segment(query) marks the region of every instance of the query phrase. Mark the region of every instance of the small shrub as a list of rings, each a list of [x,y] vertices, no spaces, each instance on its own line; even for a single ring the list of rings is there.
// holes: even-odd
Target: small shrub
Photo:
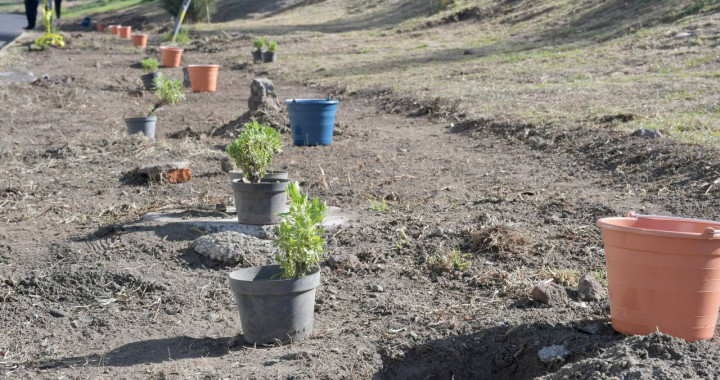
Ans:
[[[455,249],[448,252],[439,252],[429,258],[428,263],[431,269],[436,272],[441,273],[459,271],[463,271],[471,266],[470,255],[471,254],[463,253]]]
[[[167,79],[161,77],[159,78],[155,78],[155,87],[156,85],[155,95],[158,100],[150,109],[148,116],[154,115],[155,111],[161,107],[167,105],[174,105],[185,98],[185,96],[182,83],[178,80]]]
[[[277,43],[274,41],[270,41],[268,44],[268,52],[273,53],[277,50]]]
[[[186,12],[186,18],[192,22],[208,21],[208,15],[212,15],[215,11],[217,0],[192,0]],[[182,5],[183,0],[162,0],[162,8],[168,12],[172,17],[177,17]]]
[[[253,41],[253,44],[259,52],[260,52],[265,44],[265,40],[263,37],[259,37]]]
[[[385,199],[384,198],[379,201],[371,198],[367,200],[370,202],[369,210],[373,211],[382,212],[386,212],[390,211],[387,203]]]
[[[237,168],[242,170],[245,179],[253,183],[258,183],[264,177],[266,172],[271,166],[275,155],[281,151],[282,146],[282,142],[280,134],[277,130],[260,124],[255,120],[251,123],[245,124],[245,129],[235,141],[228,145],[226,151],[235,161]]]
[[[149,73],[154,73],[158,71],[159,66],[159,62],[154,58],[147,58],[142,60],[142,65],[144,72]]]
[[[323,258],[325,240],[322,236],[324,232],[322,224],[328,207],[316,197],[310,202],[305,194],[301,194],[298,183],[290,183],[287,192],[291,207],[287,213],[279,214],[285,218],[275,229],[276,234],[275,245],[280,251],[276,254],[275,259],[283,270],[282,279],[302,278],[318,265]]]
[[[168,32],[163,35],[163,41],[168,42],[174,42],[181,45],[185,45],[191,42],[192,40],[187,29],[181,28],[178,33],[175,37],[175,41],[172,41],[173,36],[173,32],[172,30]]]

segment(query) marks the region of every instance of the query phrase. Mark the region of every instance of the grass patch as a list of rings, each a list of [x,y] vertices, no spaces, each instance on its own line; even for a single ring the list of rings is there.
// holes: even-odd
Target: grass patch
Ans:
[[[153,0],[100,0],[98,1],[93,1],[67,8],[63,13],[63,18],[72,18],[118,10],[135,6]]]
[[[188,31],[185,29],[181,28],[178,32],[178,34],[177,34],[174,42],[179,44],[181,45],[185,45],[191,42],[192,40],[190,36]],[[173,36],[173,32],[169,31],[163,35],[163,41],[167,42],[171,41]]]

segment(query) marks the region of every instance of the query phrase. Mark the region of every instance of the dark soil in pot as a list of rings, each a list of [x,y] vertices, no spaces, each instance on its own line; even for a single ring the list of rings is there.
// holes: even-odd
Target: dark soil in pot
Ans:
[[[239,223],[246,224],[261,225],[278,224],[283,218],[275,214],[285,212],[287,199],[286,188],[288,184],[288,180],[276,180],[264,179],[259,183],[245,183],[240,180],[235,180],[231,183],[233,188],[234,198]]]
[[[125,118],[128,134],[144,133],[148,138],[155,138],[155,133],[157,118],[156,116],[151,116],[149,117]]]
[[[266,174],[263,179],[272,180],[288,180],[288,172],[281,170],[271,170],[266,172]],[[231,182],[234,180],[240,180],[243,178],[243,174],[242,170],[232,170],[228,172],[229,177]]]
[[[235,298],[240,314],[244,340],[250,344],[260,344],[281,342],[285,343],[302,341],[311,333],[314,319],[315,293],[320,281],[319,267],[307,276],[297,279],[281,279],[280,276],[283,272],[279,265],[270,265],[240,269],[229,274],[230,286]]]

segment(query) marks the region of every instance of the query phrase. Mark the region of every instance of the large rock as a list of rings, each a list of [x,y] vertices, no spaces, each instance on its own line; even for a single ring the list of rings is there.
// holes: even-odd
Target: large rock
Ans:
[[[167,163],[146,165],[142,166],[137,169],[138,174],[146,176],[150,180],[158,181],[165,180],[170,183],[180,183],[189,181],[192,177],[188,162],[180,161],[182,162],[171,162]]]
[[[272,241],[260,239],[252,236],[233,231],[224,231],[203,236],[192,242],[191,246],[196,252],[213,260],[229,264],[240,264],[244,267],[248,267],[271,264],[274,262]]]
[[[580,299],[586,301],[599,301],[605,298],[606,294],[605,290],[603,286],[596,278],[592,273],[585,273],[578,281],[578,286],[577,291]]]
[[[531,297],[539,302],[553,306],[566,304],[568,300],[567,294],[564,287],[553,282],[543,282],[534,287],[531,292]]]
[[[260,111],[278,111],[281,107],[276,95],[274,83],[270,80],[265,78],[255,78],[251,84],[251,94],[248,100],[249,111],[254,113]]]

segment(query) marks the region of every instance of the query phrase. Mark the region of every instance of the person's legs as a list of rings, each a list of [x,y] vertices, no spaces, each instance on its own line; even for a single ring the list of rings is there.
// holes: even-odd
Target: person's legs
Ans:
[[[26,11],[26,15],[28,22],[28,26],[25,28],[29,30],[36,28],[35,27],[37,15],[38,0],[24,0]]]
[[[57,19],[60,19],[61,17],[61,4],[62,0],[54,0],[55,6],[56,16],[57,14]]]

